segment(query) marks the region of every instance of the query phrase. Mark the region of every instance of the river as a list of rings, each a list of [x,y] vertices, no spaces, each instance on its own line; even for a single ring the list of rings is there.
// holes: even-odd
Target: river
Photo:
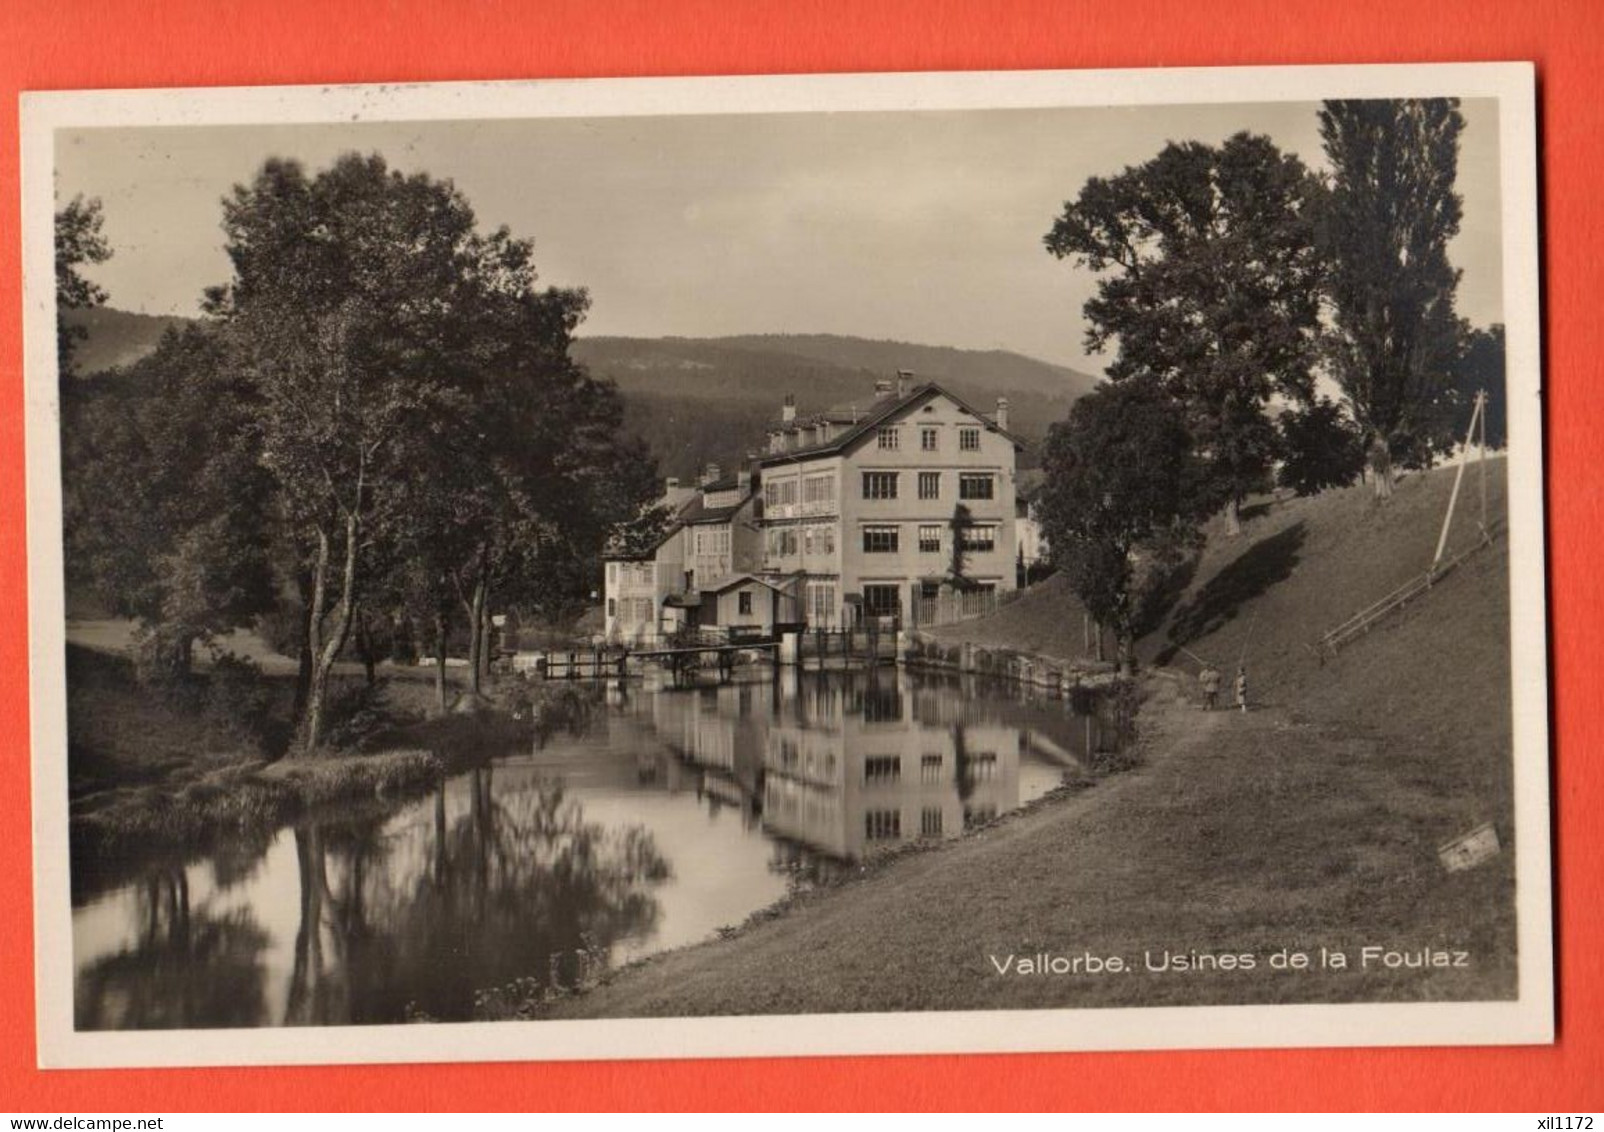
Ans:
[[[177,866],[153,866],[131,883],[82,897],[73,909],[76,1023],[81,1030],[377,1023],[472,1018],[479,994],[497,987],[559,988],[652,953],[710,938],[801,886],[822,883],[870,854],[911,842],[952,837],[1086,774],[1087,753],[1113,741],[1095,699],[1071,700],[1014,686],[888,669],[860,673],[742,670],[732,683],[680,688],[636,680],[597,689],[597,708],[571,729],[485,761],[421,799],[330,813]]]

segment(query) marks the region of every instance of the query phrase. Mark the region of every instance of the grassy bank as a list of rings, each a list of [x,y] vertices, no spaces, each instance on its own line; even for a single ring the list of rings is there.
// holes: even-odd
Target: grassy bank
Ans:
[[[1391,505],[1378,508],[1361,488],[1258,508],[1238,540],[1214,530],[1166,619],[1138,647],[1147,662],[1187,665],[1186,649],[1228,666],[1246,659],[1254,711],[1202,713],[1196,703],[1194,667],[1148,677],[1137,768],[966,837],[864,872],[856,882],[796,898],[779,917],[760,918],[728,938],[656,957],[576,996],[539,1006],[539,1013],[569,1017],[1237,1003],[1510,998],[1515,992],[1508,643],[1507,558],[1501,543],[1470,559],[1420,602],[1322,666],[1308,643],[1429,563],[1453,472],[1406,478]],[[1046,588],[961,631],[977,642],[1075,654],[1081,620]],[[1438,845],[1482,821],[1494,822],[1506,851],[1476,869],[1448,874],[1437,859]],[[1044,952],[1081,969],[1060,975],[1020,975],[1017,960]],[[1002,618],[1033,626],[1034,639],[1011,639]],[[1493,512],[1502,513],[1501,466],[1489,490]]]

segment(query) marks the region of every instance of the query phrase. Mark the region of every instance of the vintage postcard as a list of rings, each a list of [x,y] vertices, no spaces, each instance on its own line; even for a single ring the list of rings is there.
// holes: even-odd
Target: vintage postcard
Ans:
[[[1534,87],[1529,65],[576,81],[376,87],[37,93],[22,104],[39,1052],[47,1067],[1264,1046],[1536,1043],[1553,1039]]]

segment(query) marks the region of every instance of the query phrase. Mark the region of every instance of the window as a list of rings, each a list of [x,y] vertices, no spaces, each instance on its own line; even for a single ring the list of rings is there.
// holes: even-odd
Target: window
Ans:
[[[943,758],[942,754],[923,754],[921,758],[921,783],[938,783],[942,780]]]
[[[749,591],[743,591],[738,594],[738,613],[741,615],[751,615],[753,610],[752,593]]]
[[[867,757],[864,764],[864,780],[866,785],[895,783],[900,781],[900,757],[893,756]]]
[[[965,828],[984,825],[996,819],[998,811],[996,805],[983,805],[985,806],[966,807],[964,811]]]
[[[975,783],[994,780],[997,776],[998,764],[998,756],[994,753],[981,753],[970,757],[968,771],[968,778],[971,783]]]
[[[865,812],[865,831],[867,840],[900,840],[900,810],[874,810]]]
[[[959,447],[961,451],[978,451],[980,447],[980,429],[976,427],[964,427],[959,429]]]
[[[938,553],[941,549],[941,525],[920,525],[918,533],[918,548],[921,553]]]
[[[963,500],[989,500],[994,498],[994,477],[988,473],[961,473],[959,479],[959,497]]]
[[[835,503],[835,477],[831,475],[814,475],[803,479],[802,500],[805,505],[820,506],[829,505]]]
[[[798,554],[798,530],[793,527],[781,527],[768,530],[768,553],[770,557],[789,557]]]
[[[868,584],[863,587],[863,606],[865,615],[872,617],[887,617],[900,616],[901,610],[899,586],[892,584]]]
[[[871,500],[889,500],[898,498],[898,474],[894,472],[864,472],[863,477],[863,498]]]
[[[943,818],[942,811],[935,807],[924,807],[921,812],[921,827],[920,832],[922,837],[940,837],[943,830]]]
[[[960,546],[966,551],[990,552],[996,549],[996,526],[972,526],[959,529]]]
[[[795,478],[768,480],[764,485],[764,504],[766,508],[794,505],[797,501],[798,484]]]
[[[920,472],[918,478],[918,498],[922,500],[940,499],[940,472]]]
[[[863,528],[863,551],[867,553],[897,553],[899,549],[899,528],[895,526],[873,526]]]
[[[877,436],[879,449],[893,451],[899,449],[900,439],[899,429],[895,426],[883,426],[878,429]]]
[[[936,451],[938,447],[938,429],[931,427],[922,427],[920,431],[921,437],[921,450],[928,452]]]
[[[607,600],[607,615],[610,619],[616,617],[617,609],[617,602],[615,598],[609,597]]]
[[[832,624],[836,616],[836,587],[834,581],[808,581],[807,586],[809,620],[818,625]]]

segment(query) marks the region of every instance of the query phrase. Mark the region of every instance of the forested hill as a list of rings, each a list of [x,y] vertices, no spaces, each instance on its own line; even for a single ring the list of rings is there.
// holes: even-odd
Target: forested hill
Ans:
[[[1005,351],[978,351],[830,335],[765,334],[712,339],[583,337],[576,341],[573,354],[596,375],[614,380],[624,396],[627,427],[647,439],[663,474],[689,478],[709,462],[730,470],[748,450],[762,446],[764,423],[777,415],[784,395],[795,393],[801,412],[872,397],[875,380],[892,377],[898,369],[913,370],[918,381],[936,380],[986,413],[993,411],[998,395],[1010,398],[1012,428],[1033,443],[1099,380],[1088,374]],[[71,312],[70,320],[90,330],[78,353],[78,372],[89,375],[130,364],[154,349],[163,332],[186,321],[103,308]],[[1027,452],[1022,463],[1032,465],[1036,454]]]
[[[937,381],[984,412],[993,411],[998,395],[1010,398],[1012,427],[1030,441],[1042,440],[1050,424],[1064,417],[1072,403],[1098,382],[1095,376],[1004,351],[978,351],[830,335],[763,334],[711,339],[598,337],[579,339],[573,352],[596,374],[614,379],[625,396],[631,427],[648,436],[666,474],[686,476],[709,460],[727,468],[762,441],[764,423],[776,416],[785,394],[795,393],[801,412],[859,399],[868,404],[877,379],[893,377],[899,368],[914,371],[916,381]]]
[[[183,326],[189,319],[176,316],[156,316],[124,311],[109,307],[68,311],[68,322],[88,329],[88,337],[76,348],[75,363],[79,373],[94,374],[131,364],[155,349],[166,330]]]

